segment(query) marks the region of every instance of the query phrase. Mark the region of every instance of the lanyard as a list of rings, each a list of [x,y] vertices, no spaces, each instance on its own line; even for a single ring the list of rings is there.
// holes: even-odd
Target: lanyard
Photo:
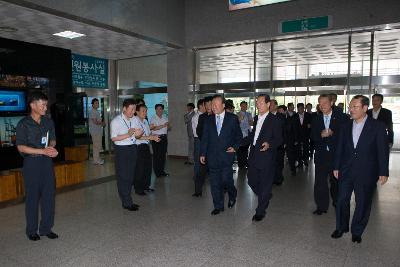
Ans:
[[[142,122],[139,118],[139,123],[141,127],[143,130],[145,136],[148,136],[149,135],[147,129],[146,131],[146,127],[144,127],[148,125],[145,124],[145,120]]]
[[[121,115],[121,117],[129,131],[130,128],[131,130],[131,121],[129,121],[129,127],[128,125],[124,118],[123,119],[123,115]]]

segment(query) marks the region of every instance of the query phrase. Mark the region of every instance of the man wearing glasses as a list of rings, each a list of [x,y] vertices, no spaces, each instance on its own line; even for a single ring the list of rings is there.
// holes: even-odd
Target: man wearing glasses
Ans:
[[[338,186],[339,190],[336,211],[336,229],[331,236],[333,238],[339,238],[345,233],[349,231],[350,208],[350,199],[354,190],[356,205],[351,225],[352,241],[354,242],[361,243],[362,239],[361,237],[367,225],[369,218],[373,196],[376,188],[376,184],[379,179],[381,186],[387,182],[389,174],[389,151],[388,138],[386,132],[386,126],[381,121],[375,120],[367,115],[369,103],[369,98],[361,95],[355,95],[351,101],[349,108],[352,120],[344,125],[338,140],[335,156],[335,162],[334,175],[338,181]]]

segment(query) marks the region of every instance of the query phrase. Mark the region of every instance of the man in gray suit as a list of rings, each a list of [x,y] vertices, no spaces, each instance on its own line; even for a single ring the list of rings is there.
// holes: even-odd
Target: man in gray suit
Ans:
[[[194,116],[195,112],[194,113],[195,105],[192,103],[188,103],[187,106],[187,112],[184,116],[184,121],[186,125],[187,129],[188,139],[188,158],[185,164],[190,164],[190,165],[194,164],[194,158],[193,160],[194,150],[194,138],[192,126],[191,120],[192,122],[192,117]]]

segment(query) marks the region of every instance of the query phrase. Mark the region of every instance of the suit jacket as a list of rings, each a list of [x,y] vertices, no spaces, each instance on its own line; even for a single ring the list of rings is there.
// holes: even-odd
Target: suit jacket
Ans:
[[[184,121],[187,127],[187,131],[188,137],[192,137],[194,136],[192,127],[192,123],[191,122],[192,118],[195,114],[195,112],[193,111],[184,115]]]
[[[370,117],[368,117],[365,123],[358,141],[356,148],[354,148],[353,140],[352,136],[353,120],[346,122],[340,133],[335,154],[335,170],[339,170],[339,179],[344,179],[347,177],[352,176],[358,182],[369,185],[376,182],[380,176],[389,176],[389,152],[388,141],[385,129],[385,125],[381,122]]]
[[[289,145],[294,145],[295,142],[299,142],[299,133],[300,123],[299,118],[297,113],[295,113],[291,116],[290,117],[288,113],[286,116],[286,118],[284,128],[286,140],[286,145],[291,146]]]
[[[204,113],[200,115],[199,114],[198,124],[196,128],[196,132],[199,139],[201,140],[203,132],[204,124],[207,119],[207,118],[212,115],[210,115],[206,112]]]
[[[382,107],[378,115],[378,116],[377,120],[381,121],[385,124],[388,137],[389,141],[389,143],[393,144],[394,136],[393,128],[392,113],[391,111],[387,109]],[[373,118],[373,109],[369,109],[367,113],[370,118]]]
[[[218,134],[216,124],[216,117],[214,114],[207,117],[204,122],[204,126],[201,141],[200,156],[205,156],[206,158],[208,167],[214,169],[227,167],[231,167],[234,161],[235,153],[229,153],[225,151],[230,147],[233,147],[237,152],[243,137],[240,127],[239,120],[237,116],[226,111],[219,136]]]
[[[316,116],[312,122],[311,131],[311,139],[313,140],[315,149],[314,161],[316,165],[317,164],[323,163],[324,159],[322,156],[323,153],[326,153],[328,146],[329,150],[328,153],[330,153],[334,158],[338,138],[340,133],[341,129],[346,122],[349,121],[348,117],[342,112],[338,110],[332,110],[332,113],[329,128],[333,131],[333,135],[329,137],[323,138],[321,136],[321,131],[325,130],[324,115],[321,113]],[[332,168],[333,170],[333,162],[331,162]]]
[[[299,133],[298,140],[301,142],[308,142],[308,141],[310,138],[311,127],[312,119],[312,115],[306,112],[304,112],[304,115],[303,124],[301,124],[300,119],[300,115],[297,113],[299,121],[299,130],[298,135]]]
[[[282,121],[275,115],[269,113],[265,119],[256,142],[255,146],[253,146],[254,139],[255,137],[255,133],[258,121],[258,116],[255,117],[253,129],[250,135],[251,144],[250,149],[248,160],[249,167],[252,168],[273,170],[276,164],[275,158],[276,156],[276,151],[283,142],[283,132]],[[264,142],[267,142],[271,147],[266,151],[260,151]],[[273,171],[272,173],[273,177],[275,175]]]

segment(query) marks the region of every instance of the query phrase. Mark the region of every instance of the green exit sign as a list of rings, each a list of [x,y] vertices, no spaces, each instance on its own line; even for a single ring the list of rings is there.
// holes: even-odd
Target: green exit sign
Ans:
[[[332,20],[331,16],[323,16],[321,17],[307,18],[294,20],[286,21],[281,22],[279,26],[279,32],[283,34],[288,33],[294,33],[311,31],[316,30],[321,30],[331,28],[332,24]]]

